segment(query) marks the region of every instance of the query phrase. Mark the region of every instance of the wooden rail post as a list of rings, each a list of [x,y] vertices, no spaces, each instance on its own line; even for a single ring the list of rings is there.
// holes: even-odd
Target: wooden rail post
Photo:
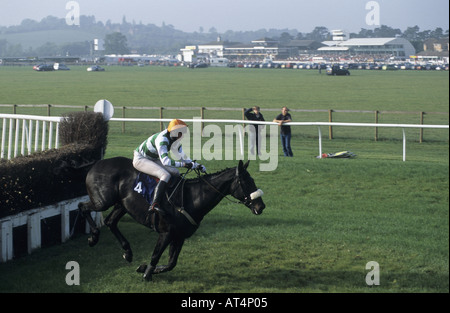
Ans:
[[[124,105],[122,108],[122,118],[125,118],[125,111],[126,107]],[[122,133],[125,133],[125,121],[123,121],[122,124]]]
[[[206,117],[204,115],[205,107],[201,107],[200,110],[201,118],[202,120]],[[204,124],[205,123],[201,122],[201,132],[203,135]]]
[[[420,124],[423,125],[424,121],[424,116],[425,112],[420,112]],[[424,132],[423,128],[420,128],[420,133],[419,142],[422,143],[423,141],[423,130]]]
[[[159,110],[159,114],[161,120],[163,117],[163,107],[160,107]],[[160,131],[164,130],[163,129],[163,122],[160,122]]]
[[[28,252],[30,255],[32,251],[41,247],[41,224],[40,212],[35,213],[28,216],[27,225],[27,234],[28,248]]]
[[[328,119],[330,123],[332,122],[332,114],[333,110],[329,109],[328,112]],[[333,138],[333,130],[331,125],[329,127],[329,139],[332,140]]]
[[[375,142],[379,141],[378,140],[378,127],[375,127]],[[378,110],[375,110],[375,124],[378,124],[378,112],[379,114]]]

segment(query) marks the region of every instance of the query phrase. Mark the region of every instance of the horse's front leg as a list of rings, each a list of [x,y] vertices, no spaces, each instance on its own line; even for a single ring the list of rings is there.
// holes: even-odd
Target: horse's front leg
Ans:
[[[160,259],[163,253],[171,241],[171,237],[170,232],[166,232],[168,233],[160,233],[149,264],[147,266],[143,265],[140,266],[137,271],[140,272],[144,272],[143,278],[148,281],[152,281],[152,274],[153,274]]]
[[[178,258],[184,243],[184,238],[179,240],[174,240],[170,243],[169,258],[169,264],[162,266],[157,266],[157,262],[152,265],[153,260],[152,256],[152,261],[149,265],[143,264],[137,269],[137,272],[141,272],[145,273],[144,278],[149,281],[152,274],[157,274],[169,271],[173,269],[176,266]]]
[[[170,245],[169,256],[169,262],[167,265],[163,266],[157,266],[153,272],[155,274],[171,271],[176,266],[179,254],[180,254],[182,247],[184,243],[184,239],[180,239],[182,240],[173,240]]]

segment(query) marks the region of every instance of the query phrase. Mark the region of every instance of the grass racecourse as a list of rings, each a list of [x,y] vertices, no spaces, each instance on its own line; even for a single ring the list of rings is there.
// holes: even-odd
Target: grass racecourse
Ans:
[[[264,191],[265,212],[255,217],[247,208],[224,200],[205,218],[197,232],[185,243],[176,268],[170,272],[155,276],[152,283],[144,283],[134,269],[141,263],[149,261],[157,235],[125,216],[118,226],[130,242],[134,253],[134,261],[130,264],[123,260],[120,246],[108,229],[103,228],[99,243],[93,248],[87,247],[87,235],[80,235],[66,243],[45,248],[11,262],[0,264],[0,292],[49,292],[242,293],[354,293],[396,293],[449,292],[449,130],[424,130],[424,142],[419,143],[419,130],[406,130],[407,142],[406,162],[402,162],[402,129],[379,129],[379,141],[374,141],[374,128],[333,128],[334,140],[328,140],[328,127],[323,127],[323,150],[328,153],[349,150],[358,155],[356,159],[316,159],[318,152],[317,127],[294,127],[292,142],[294,158],[284,158],[279,144],[277,169],[269,172],[259,171],[260,160],[252,161],[249,169],[258,187]],[[98,99],[108,99],[114,106],[157,107],[207,107],[239,108],[259,105],[266,119],[271,121],[278,112],[264,110],[286,105],[292,109],[317,109],[415,112],[410,114],[380,114],[379,123],[419,123],[419,112],[449,112],[449,72],[421,71],[353,71],[350,77],[330,77],[311,70],[243,69],[214,68],[198,69],[155,67],[108,67],[104,73],[87,73],[84,67],[74,67],[71,71],[38,73],[29,68],[0,67],[0,104],[34,104],[93,105]],[[127,124],[123,135],[120,123],[111,123],[106,157],[132,156],[132,150],[160,126],[155,123]],[[333,121],[373,123],[373,114],[335,113]],[[66,263],[74,260],[80,264],[80,286],[66,285]],[[328,113],[291,112],[295,121],[328,121]],[[210,173],[238,164],[236,160],[203,160]],[[242,119],[241,111],[207,111],[206,118]],[[164,117],[190,118],[199,116],[199,111],[181,110],[164,110]],[[449,124],[448,113],[444,115],[425,114],[425,124]],[[366,279],[376,278],[366,264],[371,261],[379,263],[379,285],[368,286]],[[159,111],[142,110],[138,111],[126,110],[126,116],[159,117]],[[17,107],[17,113],[46,115],[46,109]],[[71,110],[52,108],[52,115]],[[0,113],[11,113],[11,108],[0,107]],[[160,264],[167,263],[167,251]],[[121,116],[121,110],[116,110],[116,117]]]

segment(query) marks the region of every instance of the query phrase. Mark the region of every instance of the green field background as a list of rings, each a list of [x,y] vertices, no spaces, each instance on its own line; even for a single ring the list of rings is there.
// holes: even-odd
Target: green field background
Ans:
[[[317,127],[294,127],[292,143],[295,158],[284,158],[280,148],[276,172],[259,171],[260,160],[252,161],[250,171],[258,187],[264,190],[265,210],[262,216],[254,216],[243,206],[223,202],[206,217],[198,231],[185,243],[177,266],[173,271],[156,276],[153,283],[144,283],[134,270],[140,263],[149,261],[156,237],[151,231],[137,224],[129,217],[124,217],[119,226],[131,244],[135,257],[133,264],[127,264],[121,257],[121,248],[107,228],[103,228],[99,244],[93,248],[87,247],[86,236],[79,236],[64,244],[49,247],[0,266],[0,292],[250,292],[261,293],[346,292],[449,292],[449,177],[448,130],[424,130],[424,142],[419,143],[418,130],[407,130],[407,162],[402,162],[402,129],[379,129],[379,141],[374,141],[374,130],[370,128],[333,128],[334,140],[328,140],[328,128],[323,129],[323,152],[352,151],[359,156],[355,159],[316,159],[318,144]],[[278,112],[264,109],[278,109],[285,105],[293,109],[324,110],[408,111],[408,114],[380,114],[379,123],[419,123],[419,112],[425,112],[425,124],[448,124],[448,114],[430,114],[434,112],[448,112],[449,96],[449,72],[407,71],[353,71],[350,77],[330,77],[311,70],[241,69],[216,68],[198,69],[155,67],[107,67],[104,73],[88,73],[85,68],[74,66],[71,71],[39,73],[27,68],[0,67],[0,104],[51,104],[93,106],[98,99],[108,99],[116,108],[116,118],[121,116],[121,107],[171,107],[180,109],[163,111],[165,117],[193,118],[199,116],[199,111],[188,110],[181,107],[240,108],[260,105],[266,120],[272,120]],[[121,123],[111,123],[106,157],[131,156],[134,148],[159,127],[159,123],[127,124],[123,134]],[[81,269],[81,286],[67,286],[65,264],[73,260],[79,262]],[[369,113],[334,113],[333,122],[373,122],[374,116]],[[373,260],[380,264],[380,286],[366,286],[366,263]],[[328,121],[328,112],[291,112],[295,121]],[[242,119],[242,112],[205,110],[206,118]],[[237,165],[237,160],[221,161],[204,161],[210,172]],[[159,110],[126,110],[126,117],[159,117]],[[47,115],[47,108],[16,107],[17,113]],[[61,108],[51,108],[52,116],[71,111]],[[0,107],[0,113],[11,113],[12,107]],[[167,253],[160,261],[166,263]]]

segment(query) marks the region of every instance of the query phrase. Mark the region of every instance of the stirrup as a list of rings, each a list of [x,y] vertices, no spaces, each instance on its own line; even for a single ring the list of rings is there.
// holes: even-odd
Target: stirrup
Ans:
[[[164,211],[165,210],[160,209],[158,205],[155,202],[149,209],[149,214],[158,212],[161,216],[164,216],[168,214]]]

